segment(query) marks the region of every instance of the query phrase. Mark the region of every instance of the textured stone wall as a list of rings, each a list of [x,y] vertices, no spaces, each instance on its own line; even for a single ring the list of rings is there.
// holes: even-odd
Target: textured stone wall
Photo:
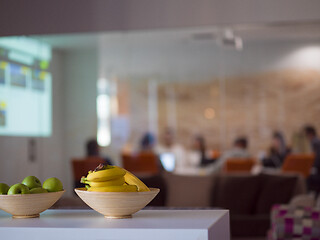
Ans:
[[[314,124],[320,130],[320,72],[315,70],[298,70],[290,69],[278,71],[254,74],[243,76],[237,76],[226,79],[213,78],[210,82],[186,82],[158,83],[158,130],[160,134],[170,123],[170,114],[174,114],[177,140],[188,147],[194,134],[203,134],[207,140],[209,148],[223,150],[230,147],[235,137],[243,135],[248,137],[251,151],[255,155],[261,150],[266,150],[270,143],[271,135],[274,130],[281,130],[290,144],[293,133],[298,131],[307,123]],[[130,84],[129,114],[131,131],[131,140],[136,142],[147,129],[148,123],[148,93],[147,80]],[[207,119],[204,114],[207,108],[214,108],[215,118]],[[170,107],[173,103],[174,108]],[[176,110],[172,113],[172,109]]]

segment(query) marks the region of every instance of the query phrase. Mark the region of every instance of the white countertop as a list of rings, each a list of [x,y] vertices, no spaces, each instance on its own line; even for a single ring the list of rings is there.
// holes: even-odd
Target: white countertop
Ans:
[[[87,239],[110,239],[114,240],[131,239],[151,239],[155,240],[166,239],[208,239],[229,240],[229,212],[226,210],[142,210],[137,213],[130,219],[106,219],[100,214],[92,210],[47,210],[41,214],[41,218],[25,219],[12,219],[10,215],[0,210],[0,233],[1,239],[48,239]]]

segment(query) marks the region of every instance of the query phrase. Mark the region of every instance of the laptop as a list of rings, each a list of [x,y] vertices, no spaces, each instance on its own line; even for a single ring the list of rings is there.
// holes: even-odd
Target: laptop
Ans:
[[[174,171],[175,167],[175,164],[176,160],[174,154],[172,153],[166,152],[168,153],[161,153],[160,156],[160,161],[163,167],[166,171],[170,172]]]

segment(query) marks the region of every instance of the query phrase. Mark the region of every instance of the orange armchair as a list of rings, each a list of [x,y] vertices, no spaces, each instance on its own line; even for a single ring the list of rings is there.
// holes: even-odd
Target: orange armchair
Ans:
[[[142,152],[135,155],[131,155],[125,154],[122,155],[122,159],[123,167],[127,170],[136,174],[146,174],[155,175],[159,172],[159,168],[158,157],[157,155],[151,152]]]
[[[229,158],[231,159],[227,159],[224,165],[224,169],[223,167],[224,172],[230,173],[239,172],[250,172],[253,167],[256,163],[256,161],[255,159],[247,158]]]
[[[290,172],[299,173],[305,177],[307,177],[310,175],[310,171],[313,165],[315,158],[316,157],[312,154],[298,154],[296,155],[289,155],[286,157],[282,166],[282,172]]]

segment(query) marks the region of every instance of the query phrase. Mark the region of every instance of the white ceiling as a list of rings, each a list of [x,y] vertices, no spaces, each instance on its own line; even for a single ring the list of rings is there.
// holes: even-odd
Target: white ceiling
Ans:
[[[295,24],[260,25],[240,25],[223,28],[212,27],[200,28],[194,28],[170,30],[144,31],[137,31],[98,33],[72,34],[49,35],[35,36],[37,38],[49,43],[54,49],[69,50],[83,48],[94,48],[98,47],[100,38],[102,38],[109,43],[116,46],[128,44],[128,42],[133,45],[136,43],[151,44],[172,44],[184,42],[192,42],[196,43],[203,42],[216,42],[216,39],[222,36],[224,29],[232,29],[235,33],[237,35],[241,37],[245,43],[268,41],[295,41],[320,40],[320,23],[299,23]]]
[[[36,37],[52,45],[53,49],[59,49],[63,51],[77,51],[85,49],[90,49],[99,53],[99,65],[104,67],[103,71],[108,75],[116,76],[120,78],[141,79],[157,79],[162,82],[170,79],[176,81],[188,81],[200,80],[207,81],[213,78],[222,77],[226,75],[234,75],[250,73],[256,71],[267,71],[281,66],[288,67],[300,67],[294,64],[276,63],[302,47],[312,44],[320,45],[320,24],[314,23],[291,25],[241,25],[229,27],[239,36],[243,38],[244,46],[243,52],[230,48],[222,48],[217,43],[217,39],[221,37],[225,28],[194,28],[171,30],[99,33],[64,35],[40,36]]]

